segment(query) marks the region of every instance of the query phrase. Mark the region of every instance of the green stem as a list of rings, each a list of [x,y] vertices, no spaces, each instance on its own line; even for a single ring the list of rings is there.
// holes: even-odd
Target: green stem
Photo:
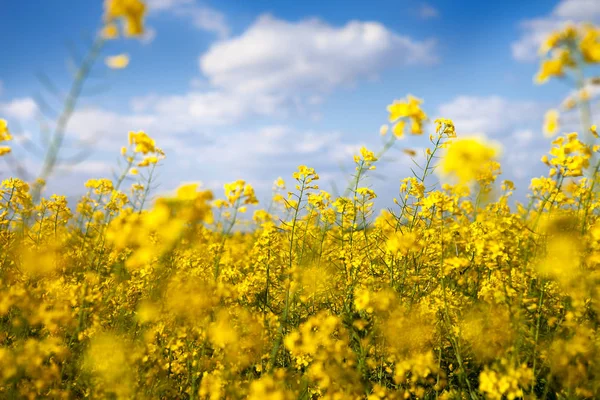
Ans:
[[[36,204],[40,198],[42,188],[42,184],[37,183],[41,180],[44,182],[49,178],[54,171],[58,161],[58,157],[64,138],[68,123],[74,111],[84,86],[85,81],[89,74],[104,45],[105,41],[100,34],[95,40],[90,50],[78,70],[69,92],[66,98],[62,112],[59,117],[49,144],[43,163],[41,171],[33,188],[32,195],[33,200]]]

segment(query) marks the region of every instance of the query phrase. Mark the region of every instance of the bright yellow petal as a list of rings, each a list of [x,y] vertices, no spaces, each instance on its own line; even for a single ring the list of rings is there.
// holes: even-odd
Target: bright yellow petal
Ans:
[[[122,69],[128,66],[129,62],[129,56],[126,54],[121,54],[119,55],[106,57],[105,62],[108,67],[114,69]]]

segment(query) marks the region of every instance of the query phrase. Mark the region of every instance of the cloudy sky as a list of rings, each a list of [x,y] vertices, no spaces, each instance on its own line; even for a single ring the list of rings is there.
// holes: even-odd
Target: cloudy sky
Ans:
[[[318,169],[324,188],[345,186],[353,155],[362,144],[375,151],[382,146],[378,128],[387,120],[386,105],[409,94],[425,99],[423,106],[433,121],[437,116],[454,119],[459,135],[483,134],[503,144],[503,175],[525,188],[530,178],[545,171],[538,159],[550,146],[542,134],[543,112],[559,105],[571,88],[560,81],[537,87],[532,80],[537,70],[536,51],[543,36],[568,21],[591,21],[600,24],[600,0],[510,0],[493,2],[440,0],[347,1],[244,1],[148,0],[147,34],[140,40],[120,40],[109,43],[103,55],[129,53],[132,62],[125,70],[111,71],[99,62],[85,86],[84,95],[68,126],[68,139],[62,155],[65,160],[78,159],[83,152],[87,161],[61,171],[50,183],[51,190],[73,195],[83,193],[83,182],[90,177],[110,177],[116,168],[119,148],[126,143],[128,131],[146,130],[168,154],[161,171],[159,192],[170,191],[181,182],[199,181],[216,189],[224,182],[242,178],[255,185],[262,200],[268,198],[272,183],[279,175],[289,181],[298,164],[305,164]],[[69,87],[74,60],[84,54],[101,19],[102,1],[69,0],[36,2],[0,0],[0,117],[7,119],[20,144],[13,153],[35,174],[40,162],[36,150],[22,140],[42,145],[43,137],[40,121],[50,121],[60,105],[38,77],[49,76],[60,91]],[[371,183],[385,200],[396,195],[400,179],[410,174],[411,161],[400,149],[424,147],[425,137],[405,137],[383,161]],[[13,174],[9,164],[0,164],[0,178]],[[35,104],[44,98],[43,111]]]

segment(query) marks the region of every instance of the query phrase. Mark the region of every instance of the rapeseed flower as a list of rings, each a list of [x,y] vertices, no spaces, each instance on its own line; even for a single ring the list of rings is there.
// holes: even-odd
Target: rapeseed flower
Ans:
[[[196,183],[185,183],[169,194],[154,196],[152,176],[166,155],[146,131],[129,131],[128,145],[120,149],[120,173],[113,179],[98,176],[86,182],[78,202],[60,195],[34,196],[46,181],[7,177],[0,184],[0,398],[115,398],[278,399],[491,398],[599,398],[600,226],[597,163],[593,156],[599,147],[584,144],[575,132],[555,138],[547,155],[541,158],[549,173],[530,180],[528,205],[510,199],[518,184],[505,180],[494,187],[501,170],[498,146],[480,138],[461,137],[451,119],[435,119],[424,154],[409,177],[399,177],[399,191],[393,207],[376,212],[374,200],[381,197],[370,180],[376,164],[408,129],[415,134],[424,133],[426,117],[421,100],[410,96],[389,106],[389,121],[380,131],[393,131],[380,152],[362,147],[355,157],[351,183],[343,194],[320,189],[318,170],[303,164],[290,174],[292,185],[280,177],[272,183],[273,199],[263,208],[251,183],[241,178],[224,184],[220,198]],[[596,61],[597,28],[571,26],[550,35],[541,52],[560,64],[546,66],[545,78],[568,74]],[[115,38],[122,20],[140,32],[145,8],[139,0],[107,0],[104,38]],[[558,131],[557,114],[548,114],[545,131]],[[0,119],[0,141],[11,140],[6,121]],[[580,107],[590,94],[578,88],[574,100]],[[583,128],[597,136],[597,127],[587,120]],[[435,182],[435,171],[452,182]],[[404,152],[414,158],[416,151],[405,148]]]
[[[108,67],[114,69],[122,69],[127,67],[129,63],[129,56],[126,54],[119,54],[121,55],[109,56],[111,57],[106,57],[105,62]]]
[[[488,143],[482,139],[473,137],[474,138],[460,138],[452,141],[447,148],[442,160],[440,167],[440,174],[443,176],[452,176],[458,179],[459,183],[464,184],[472,182],[482,176],[490,166],[490,164],[496,160],[500,152],[498,146],[493,144]]]

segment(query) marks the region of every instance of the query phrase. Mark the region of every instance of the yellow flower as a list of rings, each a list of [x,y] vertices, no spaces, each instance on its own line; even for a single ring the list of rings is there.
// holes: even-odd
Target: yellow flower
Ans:
[[[145,167],[153,164],[157,164],[159,160],[157,156],[146,156],[139,164],[138,162],[138,167]]]
[[[12,139],[12,135],[11,137],[6,120],[2,119],[0,119],[0,142],[13,140]],[[0,146],[0,156],[2,156],[11,152],[11,148],[8,146]]]
[[[405,117],[409,114],[409,109],[408,104],[401,102],[394,102],[393,104],[389,105],[388,105],[387,109],[390,114],[389,117],[389,122],[394,122],[398,120],[400,118]]]
[[[377,161],[377,158],[373,152],[369,150],[364,147],[361,147],[360,152],[363,160],[367,162],[373,162]]]
[[[557,110],[553,109],[548,111],[545,115],[544,122],[544,135],[547,137],[552,137],[557,133],[559,124],[559,114]]]
[[[411,122],[411,134],[415,135],[419,135],[423,133],[423,126],[421,121],[417,119],[412,119]]]
[[[435,129],[438,135],[442,136],[444,135],[449,138],[455,138],[456,136],[455,127],[453,121],[449,119],[443,118],[439,118],[434,121],[435,125]]]
[[[7,121],[3,119],[0,119],[0,142],[3,141],[8,141],[12,139],[12,138],[8,129]]]
[[[138,36],[144,34],[144,21],[143,21],[146,10],[145,4],[140,0],[105,0],[105,21],[109,24],[120,18],[124,19],[126,28],[124,33],[128,36]]]
[[[595,27],[589,25],[585,27],[585,33],[583,38],[580,43],[580,49],[583,56],[585,62],[590,63],[600,63],[600,29],[596,29]]]
[[[155,141],[143,131],[135,132],[131,131],[129,134],[129,145],[135,145],[134,152],[137,153],[141,153],[145,155],[149,153],[157,152],[158,149],[156,148]]]
[[[401,120],[402,121],[398,121],[393,127],[392,131],[395,137],[398,138],[402,138],[404,135],[404,130],[405,122]]]
[[[409,252],[413,250],[417,250],[419,247],[418,239],[414,233],[408,233],[402,234],[398,232],[390,237],[385,244],[387,249],[391,254],[398,255],[406,256]]]
[[[550,159],[547,157],[543,158],[544,162],[558,170],[564,176],[577,177],[583,175],[583,170],[589,166],[589,161],[592,154],[592,149],[578,139],[578,134],[574,132],[563,136],[559,137],[552,142],[553,146],[549,153],[554,158]]]
[[[405,117],[418,113],[419,109],[419,106],[423,101],[408,94],[407,101],[396,101],[387,107],[388,112],[390,113],[389,120],[390,122],[394,122],[400,118]]]
[[[285,187],[285,182],[282,177],[278,177],[276,181],[274,182],[274,186],[277,188],[284,189]]]
[[[101,33],[103,38],[108,39],[114,39],[118,38],[119,34],[118,28],[117,24],[113,23],[107,23],[103,28]]]
[[[560,40],[561,40],[561,36],[559,32],[552,32],[554,33],[550,34],[546,40],[541,46],[539,50],[539,54],[541,55],[545,55],[551,50],[556,47]]]
[[[386,108],[390,114],[389,117],[389,122],[394,122],[401,118],[408,118],[411,123],[411,134],[421,134],[423,130],[422,129],[423,122],[427,119],[427,116],[420,107],[422,100],[412,96],[408,95],[406,100],[395,101]],[[403,126],[401,125],[396,128],[398,133]]]
[[[119,55],[106,57],[105,62],[108,67],[114,69],[122,69],[128,66],[129,62],[129,58],[127,54],[121,54]]]
[[[378,159],[374,153],[363,146],[360,150],[360,155],[354,155],[354,161],[357,165],[356,170],[358,170],[362,162],[362,166],[369,169],[375,169],[375,165],[371,165],[378,160]]]
[[[574,96],[570,96],[566,98],[562,104],[562,105],[565,110],[570,110],[577,106],[577,101],[572,97]]]
[[[385,136],[389,130],[389,126],[386,124],[385,124],[380,127],[380,132],[381,136]]]
[[[457,177],[461,184],[468,183],[478,178],[486,172],[490,167],[491,163],[495,161],[499,153],[499,149],[495,146],[490,144],[479,138],[463,138],[451,142],[446,151],[441,163],[441,174],[445,176],[451,175]]]
[[[96,376],[107,390],[115,392],[119,394],[118,398],[125,398],[130,397],[132,373],[129,363],[130,352],[128,352],[128,344],[117,336],[109,333],[103,333],[93,337],[84,358],[83,368]]]
[[[367,200],[371,200],[377,197],[376,193],[371,189],[369,188],[363,187],[356,189],[356,193],[367,198]]]
[[[365,310],[370,313],[373,311],[372,307],[369,307],[370,299],[370,294],[368,290],[360,290],[355,293],[354,299],[354,303],[356,310],[360,311]]]
[[[535,82],[539,84],[545,83],[550,77],[557,76],[564,76],[564,67],[563,62],[559,59],[551,59],[543,61],[540,71],[536,77]]]

